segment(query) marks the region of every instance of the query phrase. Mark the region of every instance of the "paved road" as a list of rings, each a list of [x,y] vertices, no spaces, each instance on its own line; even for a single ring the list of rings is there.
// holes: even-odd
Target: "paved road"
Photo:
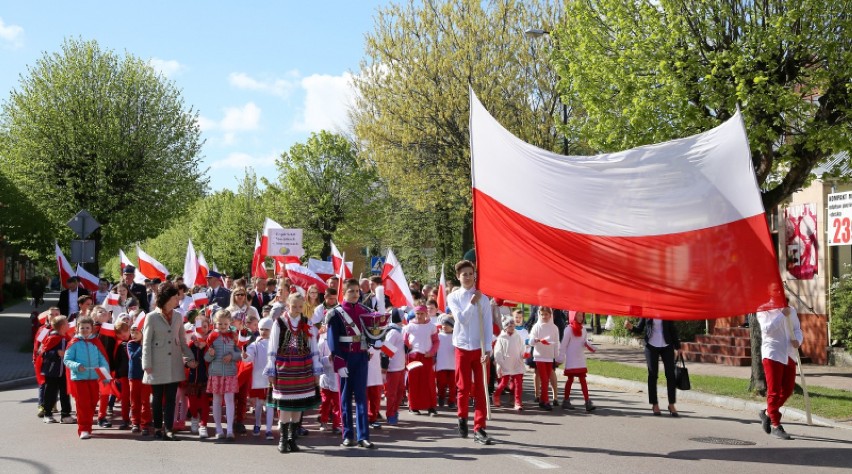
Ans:
[[[473,470],[477,473],[558,469],[564,472],[682,472],[697,473],[746,472],[800,473],[805,472],[848,472],[852,461],[852,430],[787,424],[787,430],[797,438],[792,441],[775,440],[762,432],[754,414],[689,403],[679,403],[681,418],[650,416],[645,394],[620,392],[592,386],[592,396],[599,408],[595,413],[553,411],[549,414],[532,408],[520,415],[506,409],[496,409],[488,431],[499,443],[485,447],[455,436],[453,414],[443,410],[438,418],[418,417],[403,412],[399,427],[371,432],[378,451],[338,447],[339,438],[317,432],[311,423],[312,435],[302,439],[303,453],[280,455],[272,444],[249,436],[240,438],[235,446],[191,439],[185,433],[179,443],[156,442],[114,429],[96,429],[94,438],[85,442],[77,439],[75,425],[44,425],[35,417],[34,386],[0,392],[0,406],[5,428],[0,447],[0,472],[30,473],[153,472],[269,472],[294,469],[301,473],[324,472],[457,472]],[[718,438],[742,445],[707,444],[695,438]],[[528,377],[526,399],[532,398]]]

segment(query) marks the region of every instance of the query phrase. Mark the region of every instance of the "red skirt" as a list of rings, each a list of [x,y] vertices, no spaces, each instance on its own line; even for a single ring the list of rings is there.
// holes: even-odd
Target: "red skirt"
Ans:
[[[267,395],[267,389],[264,388],[260,388],[256,389],[252,388],[249,392],[248,398],[254,398],[265,399]]]
[[[586,367],[581,367],[583,368],[576,368],[564,369],[563,374],[563,375],[568,376],[578,376],[587,374],[588,371]]]
[[[435,357],[427,358],[424,354],[416,353],[409,353],[409,362],[418,361],[422,362],[423,366],[408,371],[409,405],[409,409],[414,410],[428,410],[437,406],[437,389],[435,377],[434,366]]]

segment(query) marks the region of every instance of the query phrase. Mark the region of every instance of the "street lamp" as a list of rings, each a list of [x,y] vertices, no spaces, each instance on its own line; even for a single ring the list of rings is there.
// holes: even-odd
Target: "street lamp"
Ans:
[[[540,28],[529,28],[523,33],[529,38],[533,38],[537,39],[546,36],[551,37],[551,31]],[[562,108],[562,119],[563,125],[567,125],[567,106],[563,101]],[[563,135],[563,155],[568,155],[569,151],[568,139],[567,136]]]

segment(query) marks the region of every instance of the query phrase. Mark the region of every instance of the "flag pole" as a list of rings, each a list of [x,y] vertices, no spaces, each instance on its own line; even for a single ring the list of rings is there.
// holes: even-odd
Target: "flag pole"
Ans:
[[[809,395],[805,377],[802,366],[799,348],[795,349],[796,360],[799,370],[805,405],[806,421],[809,426],[813,425]],[[792,321],[789,314],[785,314],[785,318],[789,335],[790,337],[794,337]]]
[[[483,387],[486,410],[486,419],[491,421],[491,404],[489,400],[488,385],[488,374],[487,359],[482,361],[481,362],[483,377]],[[484,319],[481,307],[479,311],[480,321],[479,327],[480,331],[480,339],[482,355],[484,358],[486,351],[484,336]],[[484,294],[480,297],[484,298]],[[478,302],[476,306],[479,306]]]

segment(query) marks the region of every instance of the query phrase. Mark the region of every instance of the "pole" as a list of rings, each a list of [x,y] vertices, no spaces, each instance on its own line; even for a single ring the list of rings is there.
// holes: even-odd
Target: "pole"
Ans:
[[[811,411],[811,406],[805,377],[798,348],[797,347],[795,352],[796,360],[799,370],[805,403],[806,421],[809,426],[813,426]],[[788,332],[791,338],[795,337],[793,330],[793,327],[791,319],[789,315],[785,314],[785,318],[787,326]]]
[[[483,375],[483,387],[486,411],[486,416],[487,420],[491,421],[491,409],[488,391],[488,373],[487,360],[481,362],[481,364]],[[481,307],[479,311],[480,321],[479,327],[480,331],[480,337],[482,356],[486,355],[486,350],[484,336],[484,319]],[[476,306],[480,306],[478,302]]]

